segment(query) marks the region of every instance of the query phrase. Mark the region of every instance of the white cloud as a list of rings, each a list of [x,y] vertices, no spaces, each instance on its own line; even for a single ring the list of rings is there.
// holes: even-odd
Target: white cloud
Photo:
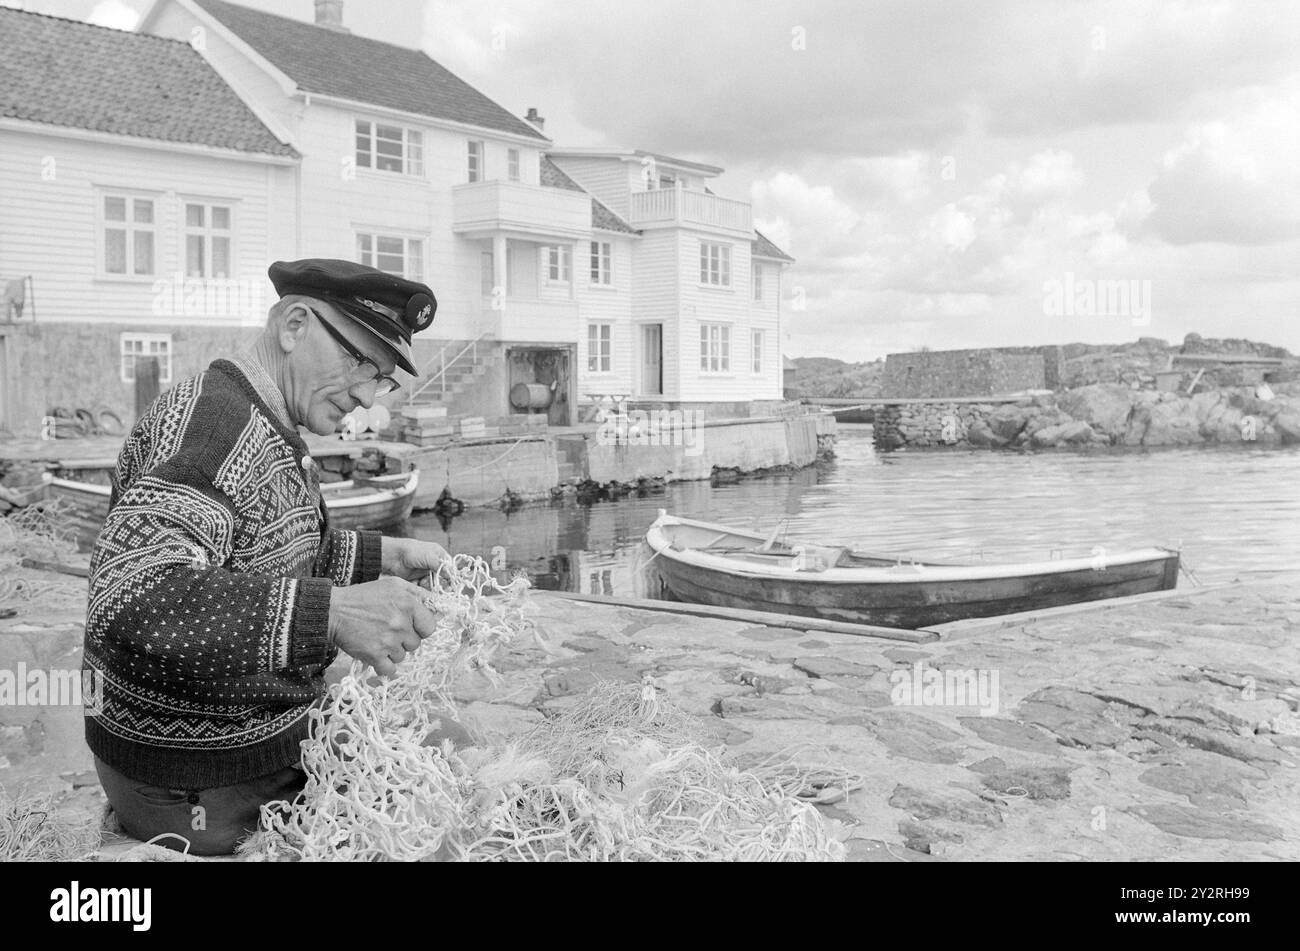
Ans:
[[[1247,245],[1267,244],[1300,238],[1300,81],[1266,95],[1255,93],[1253,101],[1243,113],[1202,123],[1189,130],[1184,140],[1165,154],[1159,173],[1147,189],[1151,206],[1144,223],[1148,231],[1174,244],[1213,242]]]

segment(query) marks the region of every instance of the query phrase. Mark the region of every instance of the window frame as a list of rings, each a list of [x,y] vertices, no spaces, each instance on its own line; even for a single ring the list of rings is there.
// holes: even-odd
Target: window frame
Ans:
[[[379,120],[354,117],[353,132],[353,153],[355,166],[359,169],[385,174],[397,174],[420,178],[425,178],[424,160],[424,146],[422,130],[398,124],[383,122]],[[401,169],[379,168],[379,129],[381,125],[388,129],[398,129],[401,133]],[[369,128],[363,137],[367,140],[366,161],[362,161],[361,141],[363,134],[360,129],[363,124]],[[395,141],[387,136],[383,141],[390,142]],[[391,155],[383,158],[391,160]]]
[[[400,239],[403,243],[403,272],[399,276],[408,280],[423,281],[426,242],[422,236],[388,232],[388,233],[357,228],[354,231],[356,252],[355,259],[358,263],[379,269],[391,274],[396,273],[378,265],[380,254],[391,257],[393,252],[379,252],[379,239],[391,241]],[[362,243],[368,238],[370,243],[370,250],[366,251]],[[368,254],[371,261],[365,260]]]
[[[165,360],[160,360],[159,385],[169,385],[172,381],[172,334],[168,333],[138,332],[128,331],[119,333],[119,375],[122,383],[132,384],[136,381],[134,357],[163,356],[156,352],[149,352],[149,345],[162,343],[165,347]],[[128,353],[127,346],[128,341],[142,345],[141,351]],[[126,359],[129,355],[132,359],[128,374]]]
[[[699,285],[703,288],[722,290],[733,290],[731,267],[732,260],[731,251],[733,246],[729,243],[700,240],[700,252]],[[715,275],[718,279],[712,280]]]
[[[521,150],[518,148],[507,148],[507,179],[512,182],[520,182],[522,165],[521,160]]]
[[[711,322],[700,322],[700,371],[701,375],[719,376],[731,374],[731,325],[727,323]]]
[[[752,287],[752,301],[761,303],[763,300],[763,290],[764,268],[761,262],[755,261],[751,261],[752,277],[751,281]]]
[[[468,139],[467,144],[466,159],[467,183],[473,183],[486,181],[486,150],[484,140]]]
[[[569,285],[572,280],[572,249],[569,244],[545,245],[547,264],[545,274],[545,280],[548,285]],[[554,278],[552,274],[560,275]]]
[[[610,288],[614,287],[613,274],[613,241],[591,240],[590,245],[590,286],[601,288]]]
[[[181,238],[180,269],[187,279],[210,280],[233,280],[236,269],[236,240],[237,200],[196,196],[179,196]],[[228,243],[228,274],[221,276],[212,273],[212,238],[225,237]],[[204,238],[203,263],[205,274],[189,274],[189,238],[196,235]],[[229,213],[229,227],[223,232],[215,231],[211,223],[213,208],[223,208]],[[196,227],[188,224],[188,214],[190,206],[203,207],[205,225]]]
[[[762,368],[765,332],[761,329],[751,329],[751,371],[754,375],[764,373]]]
[[[96,257],[95,276],[97,280],[151,283],[160,277],[161,236],[164,230],[160,221],[163,194],[155,191],[105,187],[96,187]],[[124,231],[124,272],[110,272],[107,267],[108,233],[109,228]],[[138,232],[151,234],[151,271],[137,273],[135,269],[135,236]],[[117,197],[124,201],[124,218],[121,222],[108,220],[106,209],[106,201]],[[134,220],[135,205],[136,201],[148,201],[151,206],[151,222],[141,223]]]
[[[587,350],[587,373],[613,373],[612,357],[613,323],[608,321],[593,321],[588,323]]]

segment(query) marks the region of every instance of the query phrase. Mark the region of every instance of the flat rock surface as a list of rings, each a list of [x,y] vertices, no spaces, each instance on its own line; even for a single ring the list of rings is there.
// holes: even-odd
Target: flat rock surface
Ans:
[[[1290,578],[989,628],[914,648],[893,642],[818,631],[814,635],[740,622],[658,613],[532,594],[529,609],[546,644],[524,643],[498,657],[496,680],[475,674],[457,686],[464,724],[474,736],[501,740],[574,703],[597,680],[652,681],[666,697],[702,720],[709,740],[742,757],[759,756],[792,747],[808,747],[863,774],[864,786],[823,809],[848,830],[849,858],[862,861],[1093,860],[1300,860],[1300,652],[1296,648],[1300,585]],[[95,811],[103,801],[84,740],[79,706],[0,706],[0,785],[56,791],[68,812]],[[0,668],[79,668],[86,581],[24,570],[26,578],[62,586],[16,602],[17,616],[0,620]],[[900,683],[937,671],[932,689],[899,693]],[[978,682],[990,689],[978,696],[969,687]]]

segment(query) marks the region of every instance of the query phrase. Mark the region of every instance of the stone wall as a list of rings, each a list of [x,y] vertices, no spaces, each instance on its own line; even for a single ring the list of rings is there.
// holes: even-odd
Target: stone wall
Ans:
[[[1059,348],[1005,348],[923,352],[887,355],[882,382],[882,394],[888,397],[932,399],[946,397],[990,396],[1034,389],[1051,389],[1059,378]]]
[[[1273,399],[1260,399],[1254,387],[1230,387],[1199,392],[1190,397],[1112,384],[1096,384],[1056,394],[1042,394],[1013,401],[934,401],[888,404],[878,410],[873,439],[878,450],[942,447],[1037,449],[1105,447],[1152,447],[1209,444],[1249,444],[1272,445],[1300,443],[1300,381],[1275,385]]]
[[[262,328],[176,326],[172,328],[123,324],[34,323],[5,326],[7,391],[0,394],[0,424],[17,436],[40,436],[42,419],[53,407],[110,409],[128,429],[135,422],[134,383],[121,380],[121,333],[171,333],[172,367],[171,382],[162,384],[162,391],[206,368],[214,359],[235,353],[255,340]]]

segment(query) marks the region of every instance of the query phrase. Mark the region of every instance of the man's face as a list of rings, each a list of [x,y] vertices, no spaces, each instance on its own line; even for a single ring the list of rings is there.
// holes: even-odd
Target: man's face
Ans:
[[[312,311],[320,315],[357,350],[378,365],[384,374],[391,375],[395,372],[395,363],[384,347],[369,333],[328,303],[316,299],[296,304],[307,317],[307,331],[290,357],[292,394],[287,394],[296,417],[308,430],[318,435],[334,434],[340,420],[359,405],[369,408],[375,403],[376,382],[354,382],[358,361],[328,333]]]

